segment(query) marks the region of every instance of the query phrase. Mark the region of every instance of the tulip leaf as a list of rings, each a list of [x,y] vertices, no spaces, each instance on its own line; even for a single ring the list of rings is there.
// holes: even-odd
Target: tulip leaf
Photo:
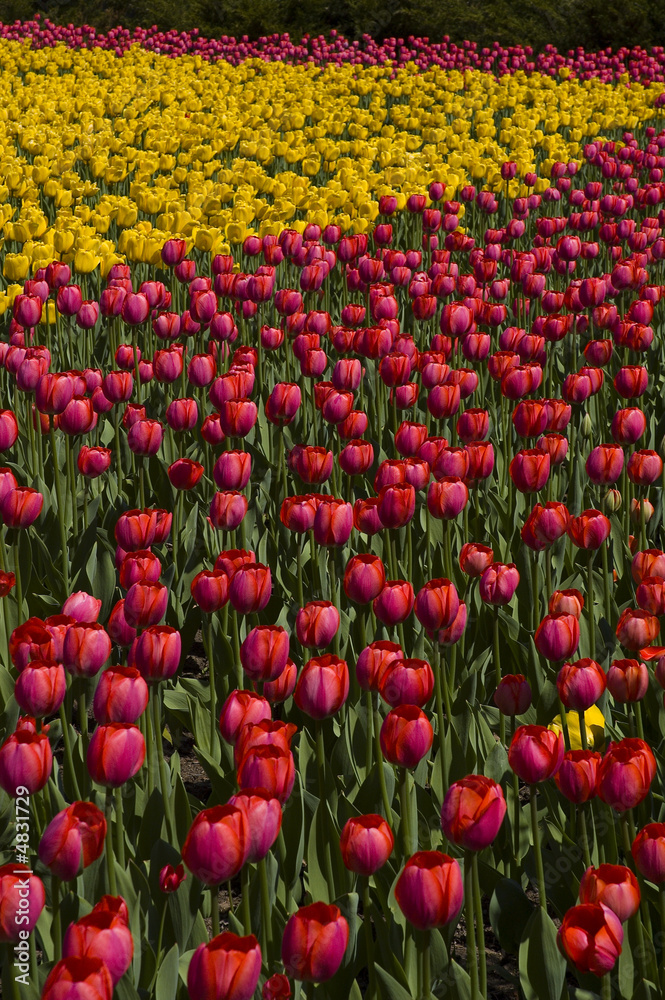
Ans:
[[[406,989],[384,969],[380,966],[376,965],[375,970],[382,1000],[411,1000],[412,994]]]
[[[155,1000],[175,1000],[178,983],[179,949],[175,943],[162,960],[161,966],[158,971],[155,990]]]
[[[504,747],[499,743],[495,742],[493,747],[486,756],[483,768],[483,774],[488,777],[501,784],[510,777],[511,771],[508,762],[508,756]]]
[[[451,959],[447,970],[444,977],[444,987],[449,986],[453,987],[453,994],[459,1000],[472,1000],[470,976],[456,961]]]
[[[549,915],[539,906],[526,923],[519,949],[519,965],[520,981],[526,1000],[560,1000],[566,974],[566,962],[557,945],[557,930]]]
[[[285,842],[288,846],[286,856],[286,872],[281,866],[280,871],[281,879],[285,881],[287,886],[295,896],[297,902],[300,898],[300,876],[302,867],[305,845],[305,819],[302,796],[302,779],[298,772],[292,794],[283,810],[282,831]]]
[[[519,950],[525,927],[534,912],[534,908],[521,887],[517,882],[507,878],[503,878],[497,883],[491,898],[489,908],[489,918],[492,929],[501,946],[506,952],[517,954]]]
[[[113,559],[110,553],[104,547],[98,554],[94,578],[92,582],[94,595],[103,602],[99,618],[104,622],[110,613],[112,607],[116,584],[116,573]]]

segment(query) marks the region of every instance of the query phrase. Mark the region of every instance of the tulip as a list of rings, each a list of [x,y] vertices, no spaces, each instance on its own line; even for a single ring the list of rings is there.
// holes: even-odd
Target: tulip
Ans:
[[[14,694],[19,707],[25,712],[34,717],[46,717],[56,713],[64,700],[66,692],[66,678],[63,666],[51,661],[36,660],[26,665],[20,674],[16,682]]]
[[[336,607],[328,601],[311,601],[299,610],[296,619],[296,632],[298,640],[302,645],[312,648],[321,648],[329,645],[339,629],[340,621],[340,615]]]
[[[408,921],[415,927],[421,930],[427,930],[449,924],[457,918],[463,902],[464,892],[462,877],[458,862],[450,856],[437,851],[422,851],[413,855],[406,863],[395,886],[395,897],[402,912]]]
[[[295,780],[295,765],[291,751],[277,745],[264,745],[250,748],[244,756],[238,768],[237,779],[240,790],[262,788],[284,805],[290,796]]]
[[[492,548],[476,543],[465,543],[460,550],[459,561],[460,567],[464,573],[471,577],[480,577],[484,572],[494,562],[494,554]]]
[[[382,753],[389,762],[404,768],[414,768],[431,748],[433,740],[433,730],[424,712],[416,705],[403,705],[390,711],[384,720],[380,733],[380,742]]]
[[[235,611],[241,614],[257,613],[265,608],[270,598],[272,590],[271,572],[269,567],[259,563],[246,564],[237,569],[231,580],[229,593],[230,601]]]
[[[500,786],[493,780],[481,775],[470,775],[453,783],[445,794],[441,814],[441,827],[448,840],[467,850],[481,850],[489,846],[495,838],[503,821],[506,811],[506,803]]]
[[[71,956],[62,959],[54,965],[45,982],[41,994],[42,1000],[61,1000],[66,997],[72,1000],[111,1000],[114,986],[109,969],[100,958]]]
[[[636,660],[628,659],[613,660],[607,673],[607,687],[615,700],[622,703],[639,701],[645,696],[649,685],[649,677],[646,665]]]
[[[174,488],[178,490],[192,490],[204,474],[204,467],[201,463],[185,458],[180,458],[169,466],[167,472],[170,481]]]
[[[579,621],[584,605],[584,599],[581,593],[574,589],[559,591],[554,591],[549,599],[548,609],[551,615],[564,614],[573,614]]]
[[[660,629],[658,618],[640,609],[633,609],[627,608],[621,614],[616,630],[616,634],[621,645],[630,650],[640,650],[650,644],[659,633]]]
[[[431,699],[434,688],[434,676],[430,664],[426,661],[413,658],[397,658],[388,663],[382,673],[378,685],[379,692],[384,701],[392,707],[396,707],[408,704],[422,707]]]
[[[392,626],[404,621],[410,614],[414,606],[414,598],[413,587],[409,582],[397,580],[387,580],[383,589],[373,602],[373,611],[377,618],[385,625]]]
[[[28,527],[34,522],[41,512],[43,505],[43,496],[36,489],[25,487],[18,487],[8,491],[0,500],[0,514],[5,524],[9,528],[19,529]]]
[[[314,516],[313,529],[315,541],[320,545],[329,546],[340,546],[345,544],[349,539],[353,526],[353,509],[351,504],[340,499],[324,497],[318,505]]]
[[[154,511],[133,509],[122,514],[116,523],[115,530],[115,537],[118,544],[126,551],[132,551],[148,549],[152,543],[156,541],[157,519]]]
[[[385,571],[383,563],[379,557],[369,554],[360,554],[350,558],[345,570],[344,579],[344,590],[348,598],[358,604],[367,604],[378,596],[385,584]]]
[[[0,786],[9,796],[17,798],[19,788],[27,788],[30,795],[40,790],[46,785],[52,770],[52,753],[48,737],[45,733],[18,727],[16,731],[8,737],[0,747]]]
[[[21,932],[29,934],[34,928],[45,905],[45,890],[42,881],[25,864],[11,863],[0,867],[0,943],[15,943],[25,936]]]
[[[503,675],[494,693],[493,700],[501,713],[508,716],[514,716],[524,714],[531,705],[532,693],[530,686],[524,675]]]
[[[557,935],[557,943],[563,955],[572,962],[580,972],[602,976],[614,967],[622,949],[623,931],[620,920],[610,908],[601,903],[584,903],[571,908],[565,914]]]
[[[665,880],[665,823],[649,823],[639,831],[632,844],[631,852],[637,869],[647,880],[660,886]]]
[[[415,598],[414,610],[417,618],[425,628],[434,631],[449,627],[455,619],[459,610],[459,599],[456,589],[449,579],[442,578],[428,581]]]
[[[203,810],[197,814],[188,832],[182,850],[183,861],[195,877],[208,886],[214,886],[236,875],[246,862],[250,845],[248,820],[245,811],[237,806],[226,804]]]
[[[213,496],[210,506],[210,523],[218,530],[234,530],[242,523],[248,508],[248,500],[242,493],[235,491],[228,491],[224,492],[216,492]]]
[[[127,623],[124,614],[124,599],[118,601],[112,610],[108,620],[107,627],[108,633],[111,637],[114,643],[120,646],[130,646],[135,638],[137,634],[136,630]]]
[[[181,633],[169,626],[154,626],[145,628],[137,640],[134,649],[134,664],[148,683],[166,680],[173,676],[179,667],[182,650]]]
[[[100,857],[103,850],[107,828],[104,814],[92,803],[78,801],[58,813],[48,825],[41,838],[38,849],[39,858],[55,878],[67,881],[77,877],[83,870]]]
[[[518,452],[512,460],[509,467],[509,473],[516,487],[520,492],[527,493],[539,492],[545,485],[549,477],[550,467],[550,459],[549,454],[538,449],[528,449]]]
[[[631,574],[635,584],[640,584],[644,578],[653,577],[659,577],[665,579],[665,553],[657,549],[649,549],[641,552],[637,552],[634,556],[631,565]]]
[[[608,484],[616,482],[619,478],[623,469],[624,461],[624,454],[622,448],[618,445],[605,444],[594,448],[586,460],[586,471],[591,481],[597,484]]]
[[[617,743],[611,743],[599,767],[597,779],[597,793],[600,799],[620,813],[637,805],[647,796],[656,771],[655,759],[650,748],[642,739],[624,739]]]
[[[64,640],[62,661],[68,672],[74,676],[83,677],[92,677],[102,668],[107,661],[111,653],[111,638],[102,626],[97,623],[84,623],[78,622],[68,626]]]
[[[157,624],[165,616],[168,600],[168,588],[161,583],[141,580],[130,587],[125,598],[124,607],[125,619],[131,627],[144,628]]]
[[[590,509],[584,511],[580,516],[571,518],[567,530],[570,538],[577,547],[589,550],[598,549],[609,536],[611,528],[609,519],[598,510]]]
[[[595,797],[596,793],[597,772],[602,759],[601,754],[590,750],[583,749],[565,752],[560,768],[554,776],[555,783],[563,795],[570,801],[576,804],[581,804]]]
[[[97,727],[93,733],[87,750],[87,764],[91,779],[98,784],[113,788],[122,785],[137,773],[143,765],[146,750],[145,741],[138,726],[130,723],[111,723]]]
[[[383,640],[379,640],[372,643],[360,652],[356,665],[356,674],[359,685],[365,691],[378,691],[381,678],[390,663],[403,657],[403,652],[400,646],[395,643]]]
[[[514,564],[505,564],[494,562],[482,573],[479,584],[479,592],[482,601],[495,605],[504,605],[510,602],[514,594],[520,579],[519,574]]]
[[[639,910],[641,896],[638,882],[634,874],[625,865],[601,864],[598,868],[588,867],[580,881],[579,896],[581,903],[602,903],[615,913],[622,923],[632,918]]]
[[[294,699],[298,707],[313,718],[319,720],[335,714],[346,700],[349,692],[349,678],[348,667],[345,661],[332,654],[313,658],[305,664],[299,676],[294,693]]]
[[[111,450],[106,448],[82,446],[79,451],[77,459],[77,466],[80,473],[87,478],[97,478],[110,468],[112,454]]]
[[[635,451],[630,456],[627,465],[627,474],[631,482],[641,486],[646,486],[652,484],[662,475],[663,467],[663,463],[659,455],[655,451],[643,449],[645,450]]]
[[[77,622],[96,622],[102,607],[102,600],[94,597],[83,591],[79,591],[70,595],[63,605],[62,614],[72,617]]]
[[[289,637],[285,629],[279,626],[257,626],[250,631],[240,647],[240,657],[243,669],[250,679],[254,681],[272,681],[277,679],[285,668],[288,660],[289,646]]]
[[[229,743],[234,746],[240,732],[245,725],[258,723],[262,721],[269,721],[272,717],[270,705],[266,699],[250,691],[233,690],[227,698],[222,708],[220,716],[220,730],[223,738]]]
[[[260,947],[256,938],[252,934],[241,938],[229,930],[212,938],[208,943],[200,945],[194,953],[189,964],[187,978],[188,993],[191,999],[207,997],[211,1000],[251,1000],[255,993],[261,971],[262,956]]]
[[[247,860],[252,863],[256,863],[264,858],[268,853],[276,840],[281,828],[282,818],[282,809],[279,801],[264,789],[255,789],[240,793],[230,797],[229,804],[241,808],[246,814],[248,826],[249,848]]]
[[[218,488],[223,491],[237,491],[244,490],[250,480],[252,465],[251,457],[248,453],[238,450],[224,451],[219,457],[213,469],[213,477]]]
[[[115,987],[131,964],[134,951],[134,943],[132,934],[125,920],[118,915],[105,910],[98,911],[95,907],[90,914],[69,925],[63,941],[63,958],[87,958],[100,959],[107,967]]]
[[[515,732],[510,745],[508,756],[510,767],[525,783],[532,784],[544,781],[556,774],[562,763],[564,752],[564,743],[561,735],[542,726],[534,725],[520,726]]]
[[[369,814],[350,818],[346,823],[342,831],[340,842],[342,858],[346,867],[353,872],[369,878],[386,863],[392,852],[394,845],[394,836],[388,824],[380,815]]]
[[[386,485],[380,490],[378,508],[379,517],[384,527],[394,529],[405,525],[412,519],[415,509],[415,490],[412,485],[405,483],[399,483],[394,485]]]
[[[322,982],[331,979],[341,966],[349,941],[349,926],[337,906],[318,902],[298,909],[288,920],[282,937],[281,958],[287,975],[299,981],[312,982]]]
[[[107,668],[100,676],[93,700],[93,713],[97,723],[106,724],[113,722],[135,723],[147,707],[149,696],[148,687],[137,668],[119,666]]]
[[[160,560],[150,550],[139,550],[126,554],[122,560],[119,571],[120,586],[127,591],[136,583],[143,582],[156,583],[159,579],[162,568]]]
[[[185,879],[186,875],[182,864],[177,865],[174,869],[173,865],[168,864],[161,869],[159,873],[159,886],[161,891],[168,894],[176,891]]]
[[[557,676],[556,684],[559,695],[565,708],[575,710],[582,713],[596,703],[604,691],[607,684],[607,677],[601,666],[592,659],[585,658],[571,663],[564,663]]]

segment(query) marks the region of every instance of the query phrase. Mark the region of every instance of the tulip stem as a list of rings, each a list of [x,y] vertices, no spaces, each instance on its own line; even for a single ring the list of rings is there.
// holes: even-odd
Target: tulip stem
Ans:
[[[412,820],[410,805],[409,786],[409,775],[406,767],[399,767],[399,787],[401,814],[400,825],[402,833],[405,856],[408,859],[417,849],[417,844],[414,844],[414,836],[417,832],[414,827]]]
[[[362,876],[363,922],[365,932],[367,969],[369,981],[368,990],[366,994],[367,1000],[376,1000],[376,987],[374,961],[374,943],[370,916],[371,910],[371,899],[370,892],[369,877]]]
[[[586,814],[583,804],[579,810],[580,828],[581,826],[580,834],[581,844],[586,868],[590,867],[592,863],[591,861],[589,837],[586,820]]]
[[[236,679],[238,691],[243,688],[243,674],[240,656],[239,628],[238,621],[238,614],[234,608],[232,611],[232,632],[234,655]]]
[[[163,744],[161,718],[161,706],[159,696],[154,685],[150,686],[150,697],[152,701],[152,707],[154,718],[154,733],[159,766],[161,788],[168,830],[172,843],[177,840],[171,787],[166,768],[166,762],[163,751]]]
[[[605,608],[605,618],[608,623],[612,622],[611,609],[610,580],[608,566],[608,551],[607,549],[608,543],[606,540],[601,546],[602,571],[603,575],[604,600]]]
[[[54,947],[54,959],[56,963],[60,960],[62,953],[62,935],[60,911],[60,879],[54,876],[52,879],[52,939]]]
[[[495,606],[494,612],[493,633],[493,649],[495,672],[496,685],[498,689],[501,680],[500,648],[499,643],[499,627],[498,606]],[[500,742],[504,747],[506,742],[506,734],[505,717],[503,713],[500,713],[499,723],[500,731]]]
[[[514,831],[513,829],[514,843],[515,873],[515,881],[519,882],[520,854],[520,828],[521,806],[519,794],[520,793],[519,782],[519,776],[513,771],[513,789],[514,801],[513,806],[514,810],[513,819]]]
[[[585,715],[584,711],[580,710],[578,714],[579,718],[580,740],[582,750],[586,751],[588,748]]]
[[[381,719],[378,707],[378,694],[373,713],[373,732],[375,748],[375,753],[378,767],[379,781],[385,817],[385,818],[392,827],[393,820],[391,803],[388,796],[385,775],[384,760],[380,742]],[[370,700],[373,697],[370,691]]]
[[[220,933],[220,919],[218,893],[219,888],[218,885],[210,886],[211,908],[212,932],[212,938],[217,937]],[[232,903],[230,899],[230,905],[232,908]]]
[[[113,844],[112,827],[113,791],[108,786],[106,789],[105,810],[106,822],[107,826],[106,833],[106,855],[110,895],[117,896],[117,886],[115,868],[115,861]]]
[[[150,706],[149,704],[143,716],[146,730],[145,734],[147,751],[148,779],[148,799],[152,795],[154,788],[155,754],[155,744]]]
[[[161,915],[157,941],[155,970],[150,985],[149,991],[152,992],[161,964],[163,935],[165,924],[165,920],[168,907],[168,902],[165,897]]]
[[[611,1000],[612,996],[612,985],[610,973],[607,973],[602,976],[601,983],[601,991],[602,1000]]]
[[[268,880],[266,860],[263,857],[258,864],[260,882],[261,902],[261,908],[263,928],[263,939],[262,946],[264,955],[267,955],[272,943],[272,908],[270,898],[270,890]]]
[[[116,818],[115,822],[116,842],[116,849],[119,862],[121,868],[125,869],[125,852],[124,835],[123,812],[122,789],[119,787],[115,789],[115,810]]]
[[[301,608],[304,606],[304,598],[302,572],[302,553],[300,536],[296,540],[296,557],[297,581],[298,607]]]
[[[63,496],[60,467],[59,467],[55,432],[51,416],[49,416],[49,428],[54,474],[54,482],[55,486],[61,549],[62,571],[65,594],[69,595],[70,586],[69,579],[69,559],[65,521],[65,511],[63,505]],[[119,465],[119,457],[118,453],[119,445],[116,441],[116,451]],[[116,416],[116,437],[118,437],[117,422]]]
[[[366,752],[365,763],[366,775],[369,775],[373,765],[373,707],[372,692],[369,690],[365,692],[366,718],[366,743],[365,748]]]
[[[250,897],[250,878],[249,865],[245,863],[241,871],[241,909],[244,934],[247,935],[251,934],[252,929],[251,924]]]
[[[59,717],[61,722],[66,762],[72,781],[75,799],[79,801],[81,797],[76,774],[74,767],[71,743],[70,738],[68,721],[65,714],[64,703],[59,708]]]
[[[206,624],[205,631],[207,642],[207,652],[209,675],[210,699],[210,750],[211,756],[215,757],[214,749],[217,749],[217,710],[216,699],[215,676],[213,664],[213,628],[212,615],[208,615],[208,620]]]
[[[546,912],[547,904],[543,863],[540,842],[537,811],[537,786],[534,784],[530,784],[530,809],[532,840],[536,866],[536,870],[539,893],[539,900],[541,908]]]
[[[331,845],[335,836],[335,832],[331,827],[327,802],[325,780],[325,750],[322,726],[320,720],[315,720],[316,752],[319,787],[319,804],[318,809],[322,812],[324,827],[327,833],[324,846],[324,870],[330,901],[336,898],[331,852]]]
[[[88,718],[86,694],[86,684],[87,678],[81,677],[79,681],[79,716],[81,732],[83,743],[83,753],[85,758],[87,753],[89,736],[88,735]]]
[[[18,625],[23,624],[23,594],[22,581],[20,567],[20,531],[17,529],[14,547],[15,585],[16,589],[17,608],[18,614]]]
[[[442,795],[445,791],[444,731],[444,701],[442,692],[445,692],[445,703],[446,715],[449,725],[451,724],[451,711],[447,683],[442,684],[441,673],[442,675],[442,659],[438,645],[434,647],[435,662],[434,666],[435,698],[438,728],[442,789]]]
[[[588,602],[589,630],[589,639],[590,659],[596,660],[595,629],[594,606],[593,562],[594,556],[594,550],[590,551],[588,563],[588,581],[587,590]]]
[[[478,986],[478,969],[477,965],[474,923],[474,903],[472,861],[470,856],[471,852],[467,851],[465,856],[464,867],[465,922],[466,928],[467,970],[470,980],[470,988],[471,1000],[478,1000],[479,995]]]
[[[480,885],[479,877],[477,851],[472,852],[472,868],[474,903],[474,908],[476,916],[476,928],[479,962],[479,984],[481,996],[485,999],[487,992],[487,974],[485,940],[484,926]]]

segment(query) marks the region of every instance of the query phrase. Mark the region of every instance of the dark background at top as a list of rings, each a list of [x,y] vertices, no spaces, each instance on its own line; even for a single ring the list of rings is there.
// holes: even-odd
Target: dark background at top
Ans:
[[[158,25],[162,29],[190,30],[199,27],[201,34],[218,37],[222,34],[255,38],[275,32],[288,32],[295,42],[304,34],[327,34],[333,28],[354,40],[367,33],[378,39],[389,37],[428,36],[431,41],[440,41],[445,34],[453,41],[474,40],[482,47],[496,41],[505,44],[531,45],[536,52],[553,43],[563,53],[580,45],[591,51],[608,47],[665,45],[665,0],[287,0],[95,0],[0,0],[0,22],[31,18],[37,12],[57,23],[90,24],[102,30],[121,24],[126,27]]]

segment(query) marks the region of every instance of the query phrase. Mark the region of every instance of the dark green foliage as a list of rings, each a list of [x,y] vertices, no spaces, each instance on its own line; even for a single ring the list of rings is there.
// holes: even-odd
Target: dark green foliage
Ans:
[[[126,27],[158,25],[162,29],[190,30],[198,27],[202,35],[219,36],[223,34],[255,38],[275,32],[288,32],[295,42],[304,34],[328,34],[333,28],[350,38],[360,38],[365,32],[379,39],[390,37],[426,36],[437,42],[446,34],[457,43],[469,38],[486,47],[493,43],[531,45],[536,52],[553,43],[562,53],[580,45],[592,52],[601,48],[640,45],[647,47],[665,44],[665,20],[662,16],[662,0],[465,0],[273,0],[137,0],[0,0],[0,21],[28,18],[38,12],[57,23],[92,24],[103,31],[120,23]]]

